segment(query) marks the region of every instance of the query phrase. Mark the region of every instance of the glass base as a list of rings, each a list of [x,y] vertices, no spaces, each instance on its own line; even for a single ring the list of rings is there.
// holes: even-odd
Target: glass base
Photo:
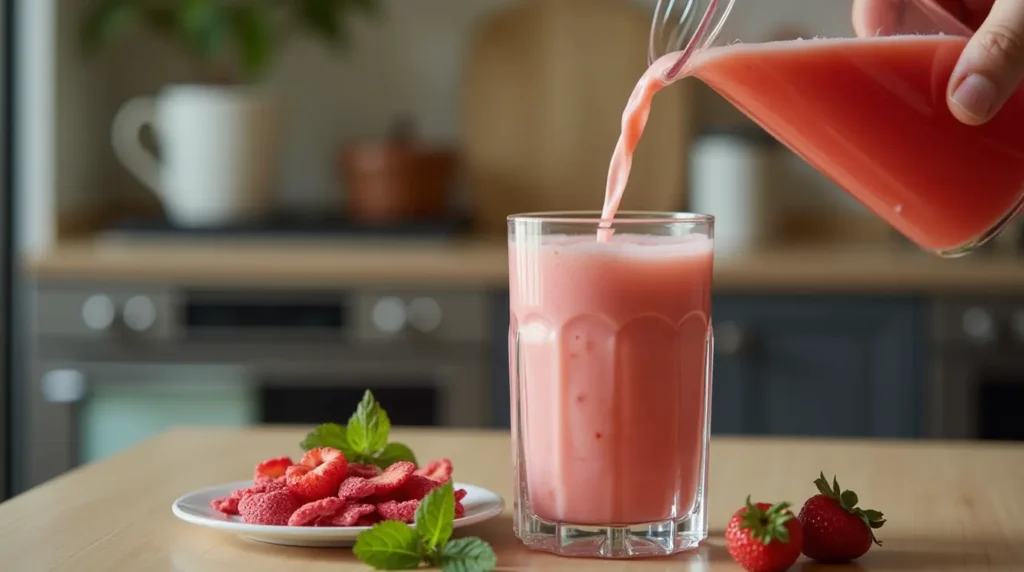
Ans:
[[[520,514],[515,527],[516,536],[529,548],[567,557],[619,559],[662,557],[696,549],[708,536],[706,521],[703,517],[703,511],[699,510],[683,519],[624,526],[595,526],[548,522],[524,511]]]

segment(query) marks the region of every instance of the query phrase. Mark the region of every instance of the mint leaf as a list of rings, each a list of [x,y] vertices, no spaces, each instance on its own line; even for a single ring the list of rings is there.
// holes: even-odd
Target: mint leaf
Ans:
[[[308,451],[312,449],[323,447],[329,447],[340,450],[348,457],[351,449],[348,444],[346,428],[337,424],[327,423],[317,427],[305,437],[300,446],[303,450]]]
[[[458,538],[446,545],[441,556],[440,566],[443,572],[488,572],[494,570],[497,565],[497,557],[491,546],[481,539],[473,537]]]
[[[422,558],[419,548],[419,539],[415,530],[404,523],[397,521],[384,521],[359,534],[353,552],[357,558],[366,564],[378,570],[409,570],[418,568]]]
[[[455,505],[453,484],[449,481],[433,490],[420,502],[415,515],[415,528],[418,533],[424,549],[429,557],[433,557],[440,548],[444,547],[452,535]]]
[[[350,418],[347,425],[347,442],[356,454],[371,456],[380,451],[386,444],[390,429],[390,421],[386,413],[380,406],[369,390],[367,390],[355,413]]]
[[[409,447],[400,443],[388,443],[376,456],[373,460],[373,463],[382,469],[385,469],[396,462],[403,461],[408,461],[417,464],[416,457]]]

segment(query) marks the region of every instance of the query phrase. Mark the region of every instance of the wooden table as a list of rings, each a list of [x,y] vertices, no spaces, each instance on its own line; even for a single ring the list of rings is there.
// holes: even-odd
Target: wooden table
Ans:
[[[667,559],[622,562],[562,559],[525,550],[513,536],[509,514],[466,531],[489,541],[497,549],[500,570],[546,570],[739,571],[722,546],[721,532],[730,515],[750,492],[757,499],[786,499],[798,504],[814,492],[812,482],[819,472],[838,473],[843,485],[858,490],[863,505],[884,511],[889,521],[879,534],[885,546],[873,549],[857,566],[829,568],[800,561],[793,570],[969,571],[974,570],[1024,570],[1024,445],[733,439],[716,439],[713,445],[710,506],[713,538],[699,551]],[[327,571],[366,570],[347,550],[286,548],[254,543],[232,535],[179,522],[170,512],[171,501],[189,490],[248,477],[256,460],[297,451],[302,430],[280,429],[237,430],[185,429],[169,432],[111,460],[84,467],[0,505],[0,568],[6,572],[58,570],[89,571]],[[458,478],[496,490],[508,500],[511,489],[509,441],[505,433],[427,430],[396,434],[423,458],[452,457]]]

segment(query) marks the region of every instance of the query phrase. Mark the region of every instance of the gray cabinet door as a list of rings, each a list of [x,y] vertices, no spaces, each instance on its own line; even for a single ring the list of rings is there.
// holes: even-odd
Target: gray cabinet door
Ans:
[[[713,311],[716,340],[716,350],[712,421],[714,433],[726,434],[856,437],[912,437],[920,435],[920,387],[924,314],[923,303],[911,298],[722,296],[715,299]]]

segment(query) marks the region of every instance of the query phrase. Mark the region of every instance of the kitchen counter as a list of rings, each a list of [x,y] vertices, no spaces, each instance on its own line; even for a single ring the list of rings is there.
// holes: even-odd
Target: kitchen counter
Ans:
[[[502,287],[507,284],[507,255],[505,242],[481,239],[448,243],[320,242],[204,242],[200,241],[116,243],[83,240],[62,243],[47,253],[26,261],[28,275],[41,281],[169,282],[187,286],[225,286],[311,288],[342,288],[363,285],[400,285],[468,287]],[[994,292],[1019,293],[1024,287],[1024,258],[999,253],[981,253],[959,259],[941,259],[916,250],[886,243],[866,244],[821,244],[814,246],[766,246],[762,251],[730,256],[716,255],[715,282],[716,291],[834,292],[860,294]]]
[[[820,470],[838,474],[844,486],[858,491],[862,505],[884,511],[889,522],[878,533],[885,546],[873,548],[852,570],[887,571],[1024,570],[1024,492],[1018,483],[1024,471],[1024,445],[925,442],[717,439],[712,443],[710,517],[712,537],[700,550],[668,559],[637,561],[629,563],[562,559],[524,549],[513,536],[510,516],[511,470],[508,433],[437,430],[395,431],[395,439],[408,443],[422,459],[451,456],[458,479],[494,489],[507,500],[507,513],[496,519],[463,531],[489,541],[497,550],[500,570],[533,570],[739,571],[723,547],[721,533],[732,511],[740,507],[748,492],[756,499],[802,501],[815,492],[812,482]],[[171,501],[187,491],[250,476],[255,461],[295,452],[303,430],[290,428],[258,429],[183,429],[169,432],[112,459],[82,468],[0,505],[0,546],[4,571],[75,570],[173,570],[326,571],[367,570],[346,550],[292,548],[258,544],[226,533],[179,522],[170,512]],[[800,561],[793,570],[825,570]]]

